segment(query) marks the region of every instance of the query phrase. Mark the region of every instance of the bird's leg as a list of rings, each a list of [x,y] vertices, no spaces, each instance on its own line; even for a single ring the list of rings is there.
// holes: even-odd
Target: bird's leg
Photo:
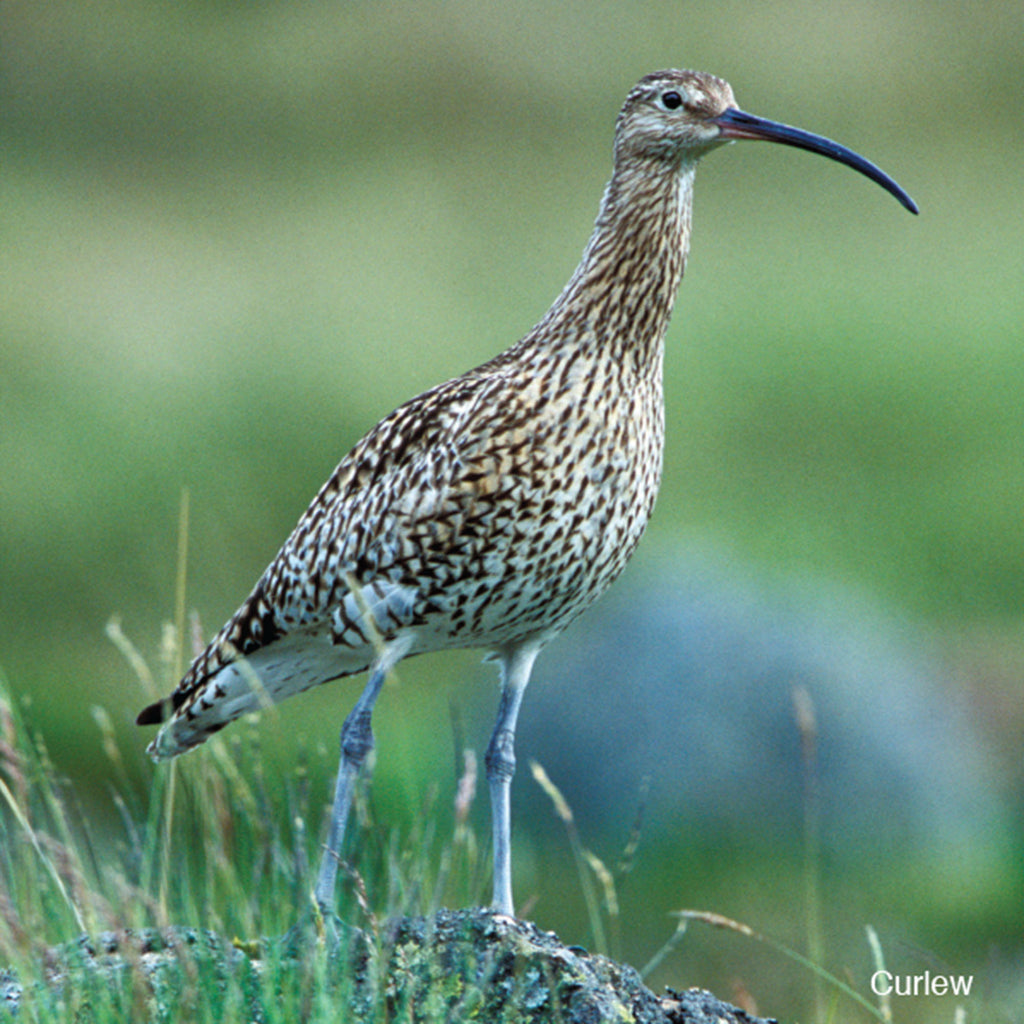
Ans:
[[[341,756],[336,782],[331,819],[314,895],[321,912],[326,915],[330,913],[334,900],[335,886],[341,848],[358,774],[365,759],[375,745],[371,725],[372,712],[387,673],[397,658],[390,657],[386,648],[372,666],[367,684],[355,705],[345,720],[340,735]]]
[[[494,872],[492,906],[501,913],[514,916],[511,885],[511,837],[510,788],[515,769],[514,743],[516,723],[522,699],[539,647],[533,645],[517,648],[499,654],[502,687],[497,719],[485,757],[492,813]]]

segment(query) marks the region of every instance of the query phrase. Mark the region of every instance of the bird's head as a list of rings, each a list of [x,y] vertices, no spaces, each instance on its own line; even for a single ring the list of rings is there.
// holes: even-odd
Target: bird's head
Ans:
[[[824,137],[746,113],[737,106],[731,86],[722,79],[710,74],[687,70],[666,70],[643,77],[627,96],[616,125],[615,152],[617,164],[658,163],[678,169],[694,163],[712,149],[734,140],[759,140],[781,143],[814,152],[852,167],[890,192],[911,212],[917,213],[916,205],[898,184],[876,166],[852,151]]]
[[[615,138],[616,154],[619,159],[650,159],[672,163],[694,161],[725,140],[714,119],[736,105],[731,87],[726,81],[709,74],[686,70],[668,70],[646,75],[629,93],[618,118]]]

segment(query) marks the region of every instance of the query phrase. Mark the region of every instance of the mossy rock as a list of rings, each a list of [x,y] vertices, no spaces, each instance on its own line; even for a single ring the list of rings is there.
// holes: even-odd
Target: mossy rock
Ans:
[[[393,922],[385,936],[381,955],[386,1004],[393,1019],[418,1022],[447,1021],[476,1021],[539,1024],[554,1021],[575,1024],[614,1022],[637,1024],[751,1024],[758,1020],[698,989],[659,997],[645,987],[635,969],[574,947],[565,947],[553,933],[539,931],[534,925],[481,909],[453,912],[441,911],[429,918],[408,918]]]
[[[47,952],[43,973],[47,981],[24,990],[10,971],[0,971],[0,1018],[17,1020],[23,1002],[30,1018],[91,1021],[246,1021],[267,1024],[294,1020],[351,1022],[400,1021],[412,1024],[479,1022],[504,1024],[767,1024],[697,989],[657,996],[644,986],[635,969],[561,943],[554,934],[488,910],[472,909],[389,921],[375,939],[353,929],[331,950],[323,944],[270,941],[239,947],[210,932],[185,927],[105,934]]]

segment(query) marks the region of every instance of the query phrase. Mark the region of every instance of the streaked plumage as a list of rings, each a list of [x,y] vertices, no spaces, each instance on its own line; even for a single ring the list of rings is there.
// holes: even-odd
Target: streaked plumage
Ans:
[[[732,138],[765,138],[810,148],[851,164],[911,203],[881,171],[831,144],[737,112],[729,84],[705,73],[670,71],[647,76],[629,93],[616,125],[613,173],[580,266],[547,314],[522,340],[487,363],[416,397],[385,418],[343,459],[244,603],[193,664],[171,697],[142,711],[139,723],[166,722],[148,749],[156,759],[178,755],[267,699],[276,701],[325,681],[372,668],[370,683],[342,733],[343,762],[329,847],[317,894],[324,903],[333,887],[333,869],[351,791],[344,793],[372,741],[368,722],[383,672],[403,656],[447,648],[478,647],[493,651],[504,673],[502,710],[487,756],[495,812],[495,905],[511,913],[507,847],[507,789],[514,765],[512,738],[518,705],[536,653],[599,596],[625,567],[651,515],[661,475],[663,440],[662,356],[665,333],[686,260],[694,171],[701,155]]]

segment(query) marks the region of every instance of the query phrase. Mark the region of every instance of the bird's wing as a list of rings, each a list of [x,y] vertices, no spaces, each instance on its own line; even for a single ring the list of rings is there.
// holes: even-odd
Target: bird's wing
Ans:
[[[395,410],[366,435],[339,464],[245,601],[193,663],[171,696],[142,710],[138,724],[153,724],[185,715],[202,696],[206,706],[214,694],[206,692],[239,657],[281,670],[282,657],[296,682],[283,695],[366,668],[380,639],[412,626],[432,604],[444,603],[444,580],[488,543],[491,510],[513,463],[539,442],[534,410],[524,408],[528,398],[492,369],[489,373],[474,372],[435,387]],[[327,639],[317,656],[302,648],[301,637]],[[507,443],[495,445],[491,421],[501,419]],[[524,425],[533,418],[534,426],[527,435]],[[300,671],[296,663],[304,658],[309,663]],[[242,706],[230,718],[251,708]]]

